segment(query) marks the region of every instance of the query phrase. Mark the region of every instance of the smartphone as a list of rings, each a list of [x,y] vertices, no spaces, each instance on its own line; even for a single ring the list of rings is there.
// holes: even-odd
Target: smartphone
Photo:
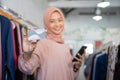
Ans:
[[[79,58],[78,54],[80,54],[82,56],[85,52],[85,48],[86,50],[87,46],[82,46],[79,50],[75,56],[75,57]],[[74,61],[72,62],[77,61],[74,57],[72,61]]]

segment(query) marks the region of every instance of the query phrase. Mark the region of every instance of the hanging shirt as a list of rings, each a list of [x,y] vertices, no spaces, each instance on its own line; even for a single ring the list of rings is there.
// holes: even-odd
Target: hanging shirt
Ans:
[[[106,80],[107,66],[107,54],[105,53],[100,53],[102,54],[98,54],[95,58],[94,63],[93,78],[92,80]]]
[[[2,80],[2,57],[1,44],[1,21],[0,23],[0,80]]]
[[[17,29],[18,43],[19,41],[19,49],[21,55],[22,53],[22,45],[21,41],[22,43],[21,38],[20,27],[18,23],[15,22]]]
[[[20,46],[21,42],[20,44],[21,40],[20,38],[19,40],[19,35],[21,38],[20,32],[21,31],[17,29],[21,27],[19,25],[17,28],[16,22],[11,21],[13,22],[12,23],[14,27],[14,32],[15,40],[15,44],[17,47],[16,48],[17,58],[17,60],[20,53],[22,50],[20,47]],[[18,68],[18,64],[17,65],[17,69],[15,71],[15,80],[24,80],[23,75],[23,74]],[[18,62],[18,60],[16,61]]]
[[[71,56],[69,48],[65,44],[61,44],[49,39],[45,39],[40,41],[37,44],[35,51],[33,53],[31,58],[27,61],[26,62],[23,58],[23,57],[22,53],[19,57],[18,64],[19,62],[19,67],[21,71],[28,74],[32,74],[37,68],[38,70],[37,80],[74,80],[75,74],[73,71],[72,56]]]
[[[114,73],[115,69],[115,61],[117,53],[116,47],[117,46],[114,45],[110,46],[108,58],[107,72],[107,80],[113,80]]]
[[[10,20],[3,16],[0,16],[0,20],[2,28],[1,26],[1,37],[2,41],[1,39],[2,47],[2,80],[6,80],[7,77],[7,80],[14,80],[14,51],[13,44],[12,33],[12,29],[11,25]]]
[[[93,68],[92,70],[93,66],[94,58],[97,54],[94,53],[89,55],[87,60],[86,63],[86,69],[85,67],[84,72],[86,80],[92,80],[89,78],[92,78],[92,74],[91,76],[92,72]]]
[[[115,63],[116,61],[115,66],[115,70],[113,80],[120,80],[120,46],[119,44],[117,48],[119,48],[115,50],[117,50],[117,53],[116,58],[117,56]]]
[[[15,42],[15,36],[14,32],[15,26],[14,27],[12,20],[11,22],[12,32],[11,30],[12,34],[12,39],[13,43],[14,55],[14,68],[16,72],[17,66],[17,61],[18,63],[17,59],[18,60],[17,58],[16,47],[16,42],[15,44],[16,40]]]

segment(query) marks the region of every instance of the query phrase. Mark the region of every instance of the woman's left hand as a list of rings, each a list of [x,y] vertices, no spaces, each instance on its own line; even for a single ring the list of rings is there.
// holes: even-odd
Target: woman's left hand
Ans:
[[[73,62],[73,68],[74,72],[77,72],[78,71],[82,64],[83,57],[79,54],[76,55],[79,56],[74,58],[77,60]]]

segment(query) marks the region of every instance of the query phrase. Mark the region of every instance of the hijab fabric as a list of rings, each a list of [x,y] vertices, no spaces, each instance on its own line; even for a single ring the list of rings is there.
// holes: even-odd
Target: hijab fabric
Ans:
[[[53,7],[49,7],[49,9],[48,7],[44,14],[44,26],[45,24],[44,28],[46,29],[46,38],[49,39],[53,40],[59,43],[64,43],[64,41],[62,37],[62,33],[61,33],[57,35],[51,32],[48,27],[49,27],[49,23],[51,23],[49,21],[51,16],[53,12],[58,11],[56,12],[60,13],[60,14],[62,17],[64,21],[64,17],[61,11],[57,8]]]

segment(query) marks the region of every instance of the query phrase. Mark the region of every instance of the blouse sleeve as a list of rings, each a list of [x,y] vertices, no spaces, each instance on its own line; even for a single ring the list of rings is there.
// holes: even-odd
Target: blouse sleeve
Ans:
[[[41,55],[40,54],[42,49],[41,48],[39,43],[38,43],[35,49],[32,54],[30,59],[27,61],[23,58],[23,54],[19,55],[18,62],[18,66],[20,70],[24,73],[29,74],[33,74],[33,73],[36,69],[40,67],[41,61],[41,57],[40,59]]]

